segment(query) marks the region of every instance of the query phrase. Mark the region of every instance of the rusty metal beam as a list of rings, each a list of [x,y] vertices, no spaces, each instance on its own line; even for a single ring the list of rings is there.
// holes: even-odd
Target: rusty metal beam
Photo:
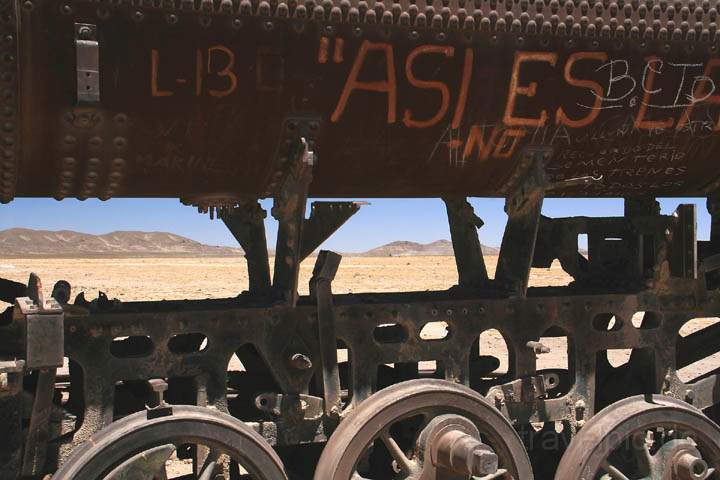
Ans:
[[[23,297],[27,295],[27,286],[21,283],[5,279],[0,278],[0,301],[8,303],[14,303],[15,299],[19,297]]]
[[[496,272],[495,279],[501,286],[518,295],[524,296],[527,290],[545,193],[548,183],[544,170],[544,163],[550,156],[551,151],[545,147],[532,147],[524,150],[517,170],[507,188],[508,194],[506,198],[505,211],[509,215],[501,246]]]
[[[478,237],[478,230],[484,223],[474,212],[473,208],[465,197],[443,197],[446,208],[458,275],[458,284],[462,287],[478,287],[488,283],[488,275],[484,260],[481,244]]]
[[[268,291],[271,285],[268,254],[266,235],[264,223],[267,214],[257,201],[238,204],[236,207],[221,210],[220,217],[244,250],[248,268],[249,282],[249,292],[253,294]]]
[[[676,368],[679,369],[715,354],[720,350],[720,322],[692,333],[684,337],[678,338],[677,343],[677,347]]]

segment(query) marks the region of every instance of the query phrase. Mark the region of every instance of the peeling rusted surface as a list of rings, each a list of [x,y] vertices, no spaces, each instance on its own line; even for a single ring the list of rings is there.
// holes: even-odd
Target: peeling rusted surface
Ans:
[[[100,5],[93,2],[30,1],[23,13],[22,92],[13,81],[8,85],[7,164],[3,168],[3,200],[15,196],[100,197],[252,198],[275,195],[283,168],[273,156],[287,138],[287,113],[317,117],[317,164],[308,195],[342,197],[501,195],[514,172],[512,158],[527,145],[552,147],[554,153],[545,166],[552,182],[581,177],[603,178],[602,182],[561,187],[551,195],[609,196],[626,195],[698,195],[716,190],[720,169],[714,161],[718,147],[720,61],[717,57],[717,2],[643,2],[551,1],[355,2],[248,2],[166,2]],[[74,23],[98,26],[101,103],[77,103],[76,92]],[[26,107],[21,125],[9,99],[19,96]],[[23,153],[19,171],[14,163],[19,148]]]

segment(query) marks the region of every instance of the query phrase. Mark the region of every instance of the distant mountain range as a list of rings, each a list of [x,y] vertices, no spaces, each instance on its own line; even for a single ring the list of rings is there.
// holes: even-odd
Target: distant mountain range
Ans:
[[[95,235],[69,231],[48,231],[16,228],[0,231],[0,257],[71,257],[94,256],[106,257],[121,256],[137,256],[141,257],[158,256],[235,256],[244,254],[241,248],[211,246],[174,234],[163,232],[118,231],[102,235]]]
[[[391,256],[453,256],[453,251],[452,242],[448,240],[440,240],[425,244],[407,241],[395,241],[360,254],[363,256],[372,256],[376,257]],[[482,250],[485,255],[497,255],[500,250],[496,248],[482,245]]]
[[[243,256],[243,249],[236,247],[210,246],[176,234],[160,232],[118,231],[101,235],[97,235],[68,231],[48,231],[19,228],[0,231],[0,258],[65,257],[144,257],[163,256],[172,257],[195,256]],[[439,240],[427,244],[405,241],[395,241],[362,253],[344,253],[348,256],[386,257],[391,256],[453,256],[452,242],[445,240]],[[497,255],[499,249],[482,245],[483,252],[487,255]]]

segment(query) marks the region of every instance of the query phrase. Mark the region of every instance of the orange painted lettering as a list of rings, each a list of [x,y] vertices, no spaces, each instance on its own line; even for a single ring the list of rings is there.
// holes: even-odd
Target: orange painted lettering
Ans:
[[[574,64],[582,60],[589,60],[601,62],[607,61],[608,55],[603,52],[578,52],[569,56],[564,68],[564,78],[567,83],[572,86],[582,88],[586,88],[594,92],[595,96],[594,104],[590,112],[584,117],[576,120],[570,119],[560,106],[556,112],[556,123],[564,125],[573,128],[579,128],[584,127],[592,123],[598,117],[604,93],[601,85],[593,81],[578,79],[572,76],[572,69]]]
[[[320,42],[318,52],[318,57],[317,59],[318,63],[323,64],[327,63],[328,57],[329,41],[329,37],[324,36],[320,38]]]
[[[227,88],[224,90],[218,90],[210,89],[208,92],[210,96],[221,98],[231,94],[237,87],[237,76],[232,70],[235,60],[234,53],[226,47],[221,45],[216,45],[208,49],[207,72],[212,74],[212,69],[211,69],[213,53],[218,52],[224,54],[227,58],[227,62],[225,66],[215,74],[221,77],[227,78],[229,83]]]
[[[472,76],[472,70],[474,58],[474,53],[472,48],[467,48],[465,52],[463,75],[461,83],[454,116],[451,125],[453,129],[459,128],[463,117],[468,94],[469,87]]]
[[[403,120],[404,125],[411,128],[425,128],[430,127],[438,123],[445,115],[449,107],[449,99],[450,95],[448,87],[445,83],[437,81],[429,81],[417,79],[412,70],[413,64],[415,60],[419,55],[430,54],[442,54],[446,57],[452,57],[454,54],[454,47],[430,45],[424,45],[414,49],[407,57],[405,67],[406,75],[410,84],[416,88],[435,90],[439,91],[441,95],[441,104],[435,115],[426,120],[416,120],[412,118],[412,113],[410,109],[406,109],[404,113]]]
[[[351,71],[347,79],[337,105],[331,117],[331,122],[337,122],[343,114],[350,96],[354,90],[360,90],[383,93],[387,94],[387,101],[388,105],[387,118],[387,123],[394,123],[396,118],[397,89],[394,65],[394,58],[393,49],[391,45],[387,43],[375,43],[365,40],[361,46],[353,64]],[[380,51],[384,53],[386,64],[386,80],[380,81],[360,82],[358,78],[369,51]]]
[[[151,51],[151,93],[153,97],[161,97],[172,96],[173,92],[164,90],[160,90],[158,86],[158,72],[159,52],[153,48]]]
[[[344,60],[343,54],[344,50],[344,39],[339,37],[335,38],[335,45],[333,53],[333,61],[336,63],[342,63]]]
[[[537,82],[531,82],[526,86],[520,86],[520,70],[523,63],[528,62],[544,62],[549,64],[555,66],[558,56],[556,53],[546,52],[516,52],[513,67],[504,118],[505,125],[510,126],[523,126],[540,127],[544,125],[547,119],[547,112],[542,110],[539,117],[535,118],[523,117],[518,117],[514,116],[515,105],[517,96],[521,96],[534,97],[537,91]]]

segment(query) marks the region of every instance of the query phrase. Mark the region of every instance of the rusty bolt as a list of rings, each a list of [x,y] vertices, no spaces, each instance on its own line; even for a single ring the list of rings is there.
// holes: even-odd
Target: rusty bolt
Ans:
[[[313,366],[312,362],[309,357],[301,353],[296,353],[291,356],[290,363],[292,367],[298,370],[310,370]]]
[[[154,401],[157,406],[161,406],[165,403],[164,400],[164,393],[168,388],[167,382],[163,379],[150,379],[148,383],[153,393]]]
[[[168,386],[167,382],[163,379],[152,379],[148,382],[152,391],[156,393],[162,393],[168,390]]]
[[[78,36],[80,39],[87,40],[91,38],[92,32],[91,28],[87,26],[83,26],[78,29]]]
[[[695,397],[694,391],[692,390],[686,390],[685,395],[685,401],[692,404]]]

